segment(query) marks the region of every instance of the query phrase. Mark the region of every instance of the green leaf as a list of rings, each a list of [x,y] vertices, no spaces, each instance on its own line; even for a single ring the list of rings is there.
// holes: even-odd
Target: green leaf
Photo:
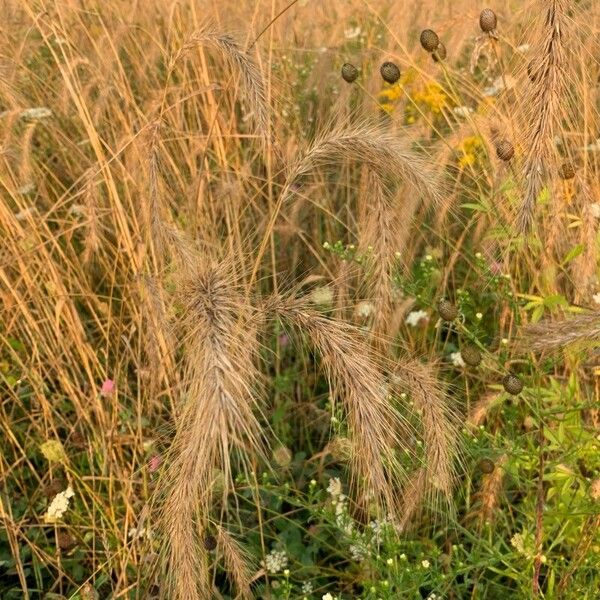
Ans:
[[[585,246],[584,244],[578,244],[569,250],[561,262],[561,266],[564,266],[570,262],[575,258],[583,253]]]

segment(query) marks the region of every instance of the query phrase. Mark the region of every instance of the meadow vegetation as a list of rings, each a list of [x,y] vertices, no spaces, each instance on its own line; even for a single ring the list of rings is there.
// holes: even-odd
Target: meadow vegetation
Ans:
[[[202,599],[342,600],[555,598],[592,600],[600,596],[600,244],[600,3],[595,0],[490,0],[489,5],[471,1],[311,0],[3,0],[0,52],[0,598],[9,600]]]

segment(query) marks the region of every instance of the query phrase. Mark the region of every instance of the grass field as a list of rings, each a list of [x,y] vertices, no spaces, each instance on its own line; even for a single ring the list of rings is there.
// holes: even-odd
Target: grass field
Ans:
[[[375,0],[1,0],[0,71],[0,598],[9,600],[202,599],[342,600],[595,599],[600,597],[600,4],[597,0],[397,1]]]

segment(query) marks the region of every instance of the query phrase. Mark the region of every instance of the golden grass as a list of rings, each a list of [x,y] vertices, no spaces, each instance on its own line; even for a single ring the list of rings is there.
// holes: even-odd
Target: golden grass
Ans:
[[[0,478],[24,492],[28,487],[11,472],[25,464],[36,489],[31,506],[41,503],[43,488],[56,481],[74,485],[81,517],[67,527],[78,540],[91,530],[93,541],[82,543],[90,565],[84,582],[66,581],[60,553],[51,556],[26,537],[33,526],[52,539],[62,529],[45,526],[35,508],[19,519],[4,498],[0,510],[25,597],[29,597],[18,546],[25,544],[56,575],[57,585],[85,587],[102,572],[110,573],[110,593],[119,598],[139,587],[138,598],[167,574],[173,599],[211,598],[216,562],[222,561],[241,597],[251,597],[249,581],[257,574],[219,512],[231,498],[234,474],[265,463],[268,432],[259,341],[276,316],[311,341],[348,423],[350,470],[357,496],[377,500],[382,513],[413,515],[432,490],[451,498],[456,466],[456,423],[441,384],[429,367],[412,359],[396,366],[402,312],[413,300],[396,298],[390,279],[398,262],[406,268],[440,239],[448,256],[438,295],[454,284],[453,263],[479,244],[501,261],[512,252],[512,272],[536,294],[564,294],[590,306],[597,259],[597,228],[591,205],[600,201],[598,150],[587,150],[599,135],[598,91],[590,84],[600,71],[593,42],[600,18],[597,4],[581,13],[566,0],[550,0],[540,32],[531,28],[529,14],[540,2],[522,1],[515,15],[506,1],[493,3],[500,17],[499,39],[476,40],[478,9],[463,0],[440,8],[438,1],[387,12],[388,2],[296,3],[270,23],[284,5],[274,2],[209,4],[155,0],[141,2],[6,1],[0,48],[0,184],[0,336],[3,365],[0,419],[6,450],[0,458]],[[395,459],[409,425],[389,399],[388,377],[395,372],[412,394],[425,446],[425,461],[406,474]],[[530,329],[534,350],[596,336],[597,316]],[[280,291],[312,276],[329,281],[339,291],[337,317],[325,315],[301,297]],[[409,73],[391,115],[382,115],[374,100],[381,88],[377,64],[391,56]],[[321,247],[338,239],[373,251],[367,274],[335,276],[339,263]],[[527,70],[520,45],[531,42],[539,77],[494,96],[484,95],[495,60],[501,62],[504,83]],[[165,543],[161,558],[128,534],[154,502],[159,506]],[[509,132],[517,149],[515,172],[493,159],[490,127]],[[418,31],[432,25],[448,49],[448,60],[436,64],[418,47]],[[368,335],[346,317],[361,298],[371,302],[376,313]],[[67,451],[60,465],[32,460],[41,442],[60,439]],[[513,226],[516,220],[524,227],[537,223],[542,249],[552,231],[552,252],[528,252],[527,241]],[[338,81],[339,66],[349,58],[361,66],[360,84],[349,87]],[[555,162],[576,155],[578,172],[571,184],[558,180]],[[465,218],[457,204],[490,196],[493,208]],[[356,21],[366,30],[360,51],[347,42],[344,31]],[[460,145],[465,138],[478,139],[479,163],[465,161]],[[216,531],[217,559],[202,549],[203,536]],[[154,454],[164,456],[160,479],[147,463]],[[573,261],[562,260],[575,243],[584,243],[584,252]],[[552,191],[552,208],[537,204],[544,185]],[[478,81],[464,67],[477,48]],[[403,340],[408,350],[429,357],[419,341]],[[568,87],[577,90],[578,106],[574,117]],[[215,494],[215,471],[223,474],[224,487]],[[115,391],[100,392],[105,380],[115,381]],[[520,131],[517,120],[525,119],[531,126]],[[461,117],[453,108],[471,106]],[[401,121],[408,110],[414,122]]]

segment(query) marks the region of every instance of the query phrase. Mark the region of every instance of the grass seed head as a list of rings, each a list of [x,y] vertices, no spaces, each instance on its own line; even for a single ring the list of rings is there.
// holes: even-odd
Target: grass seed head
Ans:
[[[502,379],[502,384],[506,392],[512,395],[518,395],[523,389],[523,383],[519,377],[513,374],[508,374]]]
[[[488,8],[481,11],[479,21],[480,27],[484,33],[489,33],[495,30],[497,26],[497,17],[494,11]]]
[[[387,61],[383,63],[380,68],[380,73],[382,77],[387,83],[391,84],[395,84],[400,78],[401,73],[399,67],[395,63]]]
[[[357,68],[353,64],[349,63],[344,63],[341,69],[341,74],[343,79],[348,83],[352,83],[358,78],[359,72]]]
[[[420,42],[422,46],[425,50],[429,52],[433,52],[437,49],[440,44],[440,41],[438,36],[432,29],[426,29],[421,32],[420,37]]]
[[[506,162],[510,161],[513,157],[515,152],[513,144],[507,140],[500,140],[496,147],[496,153],[499,159]]]
[[[463,360],[468,366],[475,367],[481,363],[482,359],[481,353],[477,347],[473,345],[469,345],[461,349],[461,355]]]
[[[459,313],[458,309],[455,304],[447,300],[443,299],[438,302],[438,312],[441,318],[446,321],[453,321],[457,318]]]

